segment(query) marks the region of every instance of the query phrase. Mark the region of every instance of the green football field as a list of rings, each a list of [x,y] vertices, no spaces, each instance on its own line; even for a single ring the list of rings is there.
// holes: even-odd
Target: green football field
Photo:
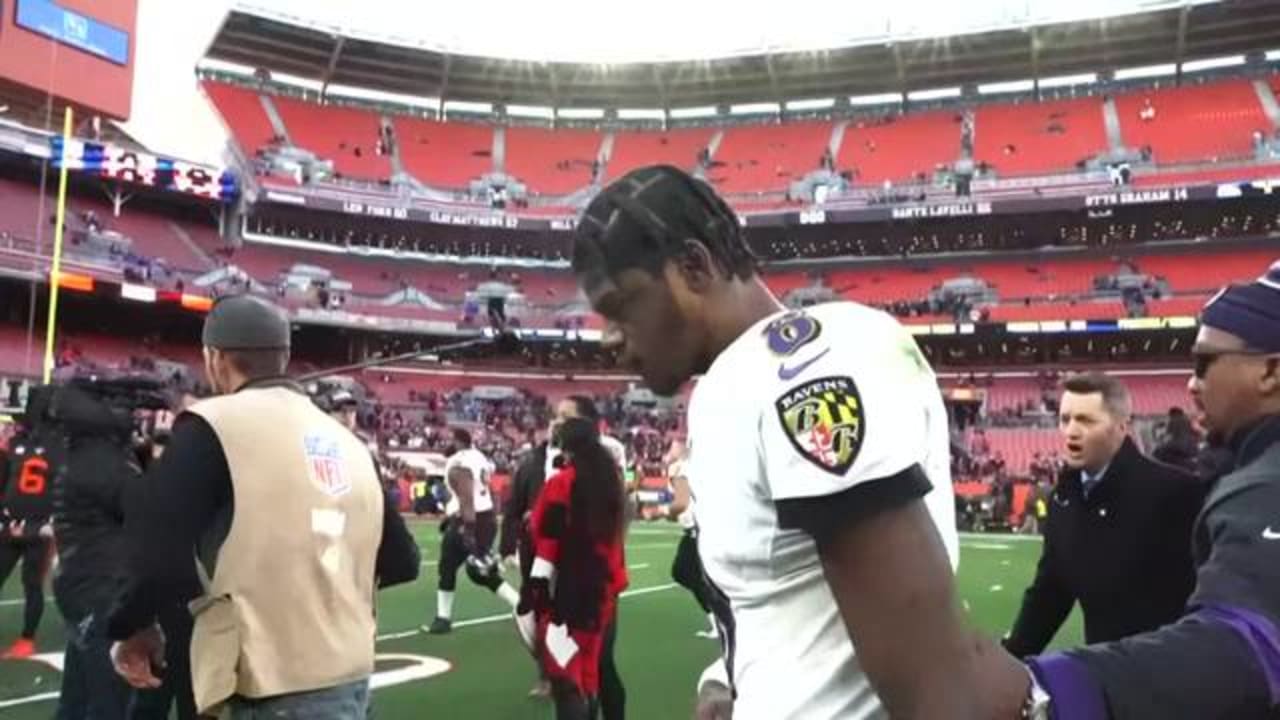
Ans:
[[[424,571],[416,583],[382,592],[379,605],[378,667],[375,676],[374,709],[379,720],[437,717],[492,720],[549,719],[553,713],[547,703],[526,698],[535,678],[532,662],[519,643],[510,615],[501,601],[460,577],[453,634],[429,637],[417,629],[434,615],[439,535],[433,522],[415,522],[412,526],[423,549]],[[684,719],[691,717],[694,682],[719,649],[718,642],[694,635],[707,624],[690,595],[671,582],[669,571],[680,530],[670,523],[636,523],[629,536],[627,555],[632,585],[620,604],[617,659],[628,693],[629,716],[642,720]],[[1017,609],[1023,588],[1033,573],[1040,546],[1038,539],[997,535],[963,535],[959,587],[976,624],[996,635],[1004,632]],[[56,607],[49,603],[38,639],[41,652],[51,654],[40,661],[0,661],[0,718],[18,720],[53,717],[60,674],[55,668],[64,636]],[[0,643],[7,645],[20,630],[21,594],[16,572],[0,593]],[[1078,642],[1081,632],[1077,612],[1055,641],[1060,645]]]

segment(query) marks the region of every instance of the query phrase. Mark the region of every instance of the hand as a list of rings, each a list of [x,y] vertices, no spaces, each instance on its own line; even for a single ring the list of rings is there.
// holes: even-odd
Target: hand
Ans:
[[[54,530],[52,520],[50,520],[40,526],[38,533],[39,537],[49,539],[54,537]]]
[[[136,633],[127,640],[114,643],[111,649],[111,657],[114,669],[130,686],[140,689],[152,689],[159,688],[163,682],[155,675],[155,670],[164,668],[164,650],[165,642],[163,634],[157,625],[153,625]]]
[[[722,683],[715,681],[710,681],[703,684],[698,696],[695,716],[695,720],[732,720],[733,710],[733,700],[729,688]]]
[[[9,534],[14,538],[23,538],[25,534],[25,520],[18,520],[10,523],[9,526]]]
[[[519,566],[519,562],[517,556],[513,554],[511,555],[507,555],[502,558],[501,563],[503,567],[513,571],[518,570]]]

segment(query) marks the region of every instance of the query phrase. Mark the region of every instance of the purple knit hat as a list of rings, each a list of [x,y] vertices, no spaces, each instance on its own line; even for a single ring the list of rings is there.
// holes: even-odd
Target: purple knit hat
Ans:
[[[1233,334],[1244,340],[1250,348],[1269,353],[1280,353],[1280,260],[1271,265],[1267,272],[1252,283],[1244,284],[1231,284],[1224,288],[1207,303],[1201,313],[1201,324]]]

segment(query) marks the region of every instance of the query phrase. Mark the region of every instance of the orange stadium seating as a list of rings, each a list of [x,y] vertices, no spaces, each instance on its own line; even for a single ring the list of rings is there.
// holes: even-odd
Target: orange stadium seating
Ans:
[[[506,171],[525,182],[532,191],[554,195],[568,194],[587,186],[591,183],[593,166],[598,156],[603,136],[598,131],[564,129],[560,130],[513,126],[506,129]]]
[[[214,82],[206,81],[201,85],[223,119],[235,140],[246,153],[251,155],[260,148],[269,144],[276,134],[263,107],[258,92],[237,86]]]
[[[1272,127],[1250,81],[1241,79],[1194,86],[1137,92],[1118,96],[1116,102],[1124,143],[1131,147],[1150,146],[1157,164],[1170,164],[1201,160],[1213,161],[1253,157],[1252,134],[1255,130],[1267,131]],[[1144,120],[1140,115],[1149,100],[1155,116]]]
[[[1280,256],[1280,249],[1237,251],[1214,253],[1208,256],[1194,255],[1149,255],[1136,258],[1139,271],[1166,278],[1175,292],[1189,292],[1193,291],[1212,292],[1230,282],[1251,280],[1259,275]]]
[[[938,111],[888,118],[880,123],[856,120],[850,122],[845,131],[837,161],[837,169],[855,171],[855,182],[863,184],[879,184],[886,180],[897,182],[913,180],[919,173],[930,178],[937,165],[954,163],[960,153],[960,123],[956,112]]]
[[[832,123],[807,121],[777,125],[733,125],[722,128],[684,128],[665,131],[617,131],[603,177],[608,180],[644,164],[667,163],[692,170],[715,133],[724,132],[707,177],[723,192],[735,194],[783,191],[791,181],[820,166],[821,154],[831,136]],[[1252,132],[1273,130],[1250,81],[1241,79],[1190,86],[1123,93],[1115,97],[1126,147],[1151,146],[1157,164],[1236,161],[1252,158]],[[1070,173],[1080,161],[1107,151],[1101,97],[1070,100],[979,105],[974,109],[975,160],[991,165],[1000,176]],[[960,152],[960,113],[945,110],[849,120],[835,163],[838,170],[851,172],[856,185],[877,186],[887,180],[899,184],[930,177],[937,166],[953,164]],[[375,153],[380,120],[375,112],[272,96],[293,142],[335,162],[338,173],[381,181],[390,178],[390,160]],[[424,183],[456,189],[493,170],[493,126],[478,123],[438,122],[393,115],[399,151],[406,170]],[[604,136],[600,131],[513,126],[506,130],[506,169],[539,194],[568,194],[587,185]],[[243,149],[249,154],[271,142],[275,134],[256,91],[206,80],[202,86]],[[1180,170],[1171,175],[1138,173],[1135,184],[1241,180],[1278,172],[1276,166]],[[1156,113],[1148,120],[1139,116],[1149,100]]]
[[[1060,434],[1056,429],[1032,428],[986,428],[985,433],[993,453],[999,453],[1005,459],[1008,468],[1014,475],[1024,475],[1028,473],[1029,467],[1036,453],[1050,454],[1063,448]]]
[[[389,158],[376,152],[380,131],[380,118],[372,111],[336,106],[322,106],[290,98],[276,96],[274,102],[292,142],[334,162],[335,171],[345,176],[373,180],[389,179],[391,173]]]
[[[726,129],[707,175],[709,181],[720,191],[726,193],[756,192],[786,190],[791,180],[799,180],[810,171],[819,167],[822,155],[830,140],[832,125],[828,122],[801,122],[778,125],[745,125]]]
[[[471,180],[492,172],[493,128],[486,125],[462,123],[445,123],[406,117],[394,117],[393,124],[400,154],[406,171],[424,183],[451,188],[465,188]]]
[[[1280,164],[1251,164],[1222,168],[1213,168],[1188,171],[1152,173],[1137,175],[1132,182],[1137,186],[1167,186],[1188,185],[1196,183],[1221,182],[1233,183],[1268,178],[1280,178]]]
[[[1101,100],[1097,98],[1082,99],[1011,105],[983,105],[976,109],[974,127],[974,161],[990,164],[1000,176],[1041,174],[1073,170],[1078,162],[1106,151],[1107,147]]]
[[[620,131],[615,134],[613,149],[607,168],[607,178],[616,178],[635,168],[651,164],[667,164],[691,171],[696,165],[698,154],[707,147],[715,132],[712,128],[671,129],[665,132],[645,131]]]

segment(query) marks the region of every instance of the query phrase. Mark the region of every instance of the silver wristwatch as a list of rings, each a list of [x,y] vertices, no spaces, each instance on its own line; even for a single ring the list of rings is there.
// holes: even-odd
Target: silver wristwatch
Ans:
[[[1030,677],[1030,684],[1027,695],[1023,703],[1020,718],[1024,720],[1051,720],[1052,698],[1040,684],[1034,673],[1028,667],[1028,673]]]

